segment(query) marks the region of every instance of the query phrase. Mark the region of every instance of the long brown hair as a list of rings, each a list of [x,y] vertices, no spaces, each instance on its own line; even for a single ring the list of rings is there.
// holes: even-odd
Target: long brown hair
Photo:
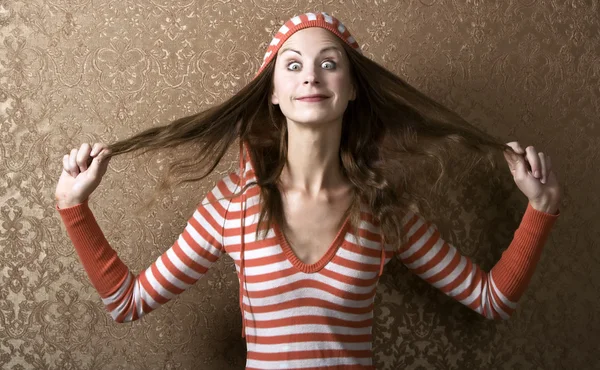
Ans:
[[[497,166],[494,154],[504,151],[514,152],[511,147],[467,122],[457,114],[430,98],[384,67],[362,55],[341,41],[350,62],[351,76],[357,89],[357,98],[349,103],[343,117],[340,153],[343,173],[354,188],[354,200],[347,212],[354,227],[360,222],[360,202],[368,205],[386,241],[400,247],[405,242],[401,222],[402,215],[410,208],[429,218],[433,208],[428,200],[431,196],[447,190],[449,181],[460,182],[478,165],[492,174]],[[145,152],[190,145],[194,149],[182,151],[168,167],[165,175],[159,184],[155,195],[143,209],[154,203],[158,194],[168,190],[171,186],[204,179],[215,169],[232,145],[241,140],[247,142],[255,171],[257,182],[248,185],[234,195],[238,195],[249,186],[259,185],[262,205],[259,219],[267,229],[275,222],[279,225],[285,225],[282,198],[277,184],[287,156],[287,131],[286,120],[279,107],[272,104],[270,99],[276,57],[269,64],[262,73],[226,101],[195,114],[177,119],[164,126],[154,127],[133,136],[108,145],[113,156],[137,150]],[[448,176],[450,167],[462,169],[452,172],[462,174],[460,178]]]

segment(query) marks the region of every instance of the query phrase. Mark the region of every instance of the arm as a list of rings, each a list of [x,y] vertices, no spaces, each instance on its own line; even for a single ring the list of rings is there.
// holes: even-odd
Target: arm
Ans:
[[[487,273],[458,251],[455,247],[441,239],[440,234],[433,224],[427,222],[411,211],[403,218],[404,230],[407,234],[408,243],[396,253],[398,258],[413,272],[446,294],[489,319],[508,319],[515,309],[518,301],[528,285],[551,229],[559,214],[551,214],[538,211],[528,204],[527,209],[510,245],[503,253],[496,265]]]
[[[88,205],[88,198],[82,203],[66,208],[55,206],[61,217],[72,242],[93,286],[97,290],[112,318],[118,322],[133,321],[157,308],[185,290],[206,274],[208,270],[224,251],[222,241],[222,208],[215,195],[218,191],[216,187],[203,200],[189,219],[185,228],[175,243],[150,266],[138,275],[134,275],[122,261],[108,243]]]

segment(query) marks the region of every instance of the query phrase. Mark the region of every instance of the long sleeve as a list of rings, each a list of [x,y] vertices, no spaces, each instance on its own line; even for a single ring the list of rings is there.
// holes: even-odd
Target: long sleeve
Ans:
[[[115,321],[124,322],[136,320],[167,302],[185,290],[206,274],[213,263],[217,261],[224,251],[222,243],[223,218],[220,204],[216,199],[217,187],[215,187],[198,206],[188,221],[185,228],[171,247],[147,268],[138,275],[134,275],[118,256],[116,252],[109,244],[88,205],[88,200],[74,206],[62,209],[54,205],[60,215],[81,262],[92,284],[98,292],[105,306]]]
[[[555,215],[538,211],[528,204],[526,211],[510,245],[502,254],[501,258],[489,272],[485,272],[468,258],[464,256],[452,245],[442,239],[436,227],[412,212],[407,213],[403,220],[408,242],[397,252],[397,256],[412,272],[453,298],[489,319],[508,319],[517,307],[517,303],[526,289],[538,263],[545,243],[553,225],[559,216],[560,212]]]

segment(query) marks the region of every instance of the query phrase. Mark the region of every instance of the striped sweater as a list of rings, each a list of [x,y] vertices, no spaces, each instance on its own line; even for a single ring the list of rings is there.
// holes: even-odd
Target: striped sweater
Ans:
[[[107,242],[88,205],[88,200],[69,208],[61,209],[56,205],[70,238],[91,281],[113,319],[119,323],[135,320],[166,303],[202,278],[224,252],[234,260],[240,284],[240,307],[243,319],[242,336],[246,337],[247,351],[246,369],[372,369],[372,330],[374,297],[383,265],[396,257],[413,272],[446,294],[489,319],[507,319],[514,311],[533,274],[548,235],[558,216],[538,211],[529,204],[511,243],[497,263],[489,272],[485,272],[441,237],[436,227],[411,211],[402,218],[409,242],[399,250],[381,242],[379,227],[366,207],[361,206],[361,221],[356,234],[346,221],[320,260],[310,265],[304,263],[294,254],[277,224],[255,239],[259,210],[259,188],[255,185],[247,189],[243,196],[223,200],[255,177],[252,164],[246,149],[241,156],[240,169],[222,178],[198,205],[175,243],[146,269],[137,275],[132,273]]]

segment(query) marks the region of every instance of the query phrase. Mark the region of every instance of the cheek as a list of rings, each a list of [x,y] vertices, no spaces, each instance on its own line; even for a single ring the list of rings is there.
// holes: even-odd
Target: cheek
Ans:
[[[286,96],[289,96],[290,92],[290,89],[289,84],[287,84],[281,81],[275,81],[274,86],[274,94],[281,100],[285,99]]]
[[[352,87],[352,84],[349,78],[347,77],[342,78],[339,83],[342,89],[343,87],[344,91],[350,91]]]

